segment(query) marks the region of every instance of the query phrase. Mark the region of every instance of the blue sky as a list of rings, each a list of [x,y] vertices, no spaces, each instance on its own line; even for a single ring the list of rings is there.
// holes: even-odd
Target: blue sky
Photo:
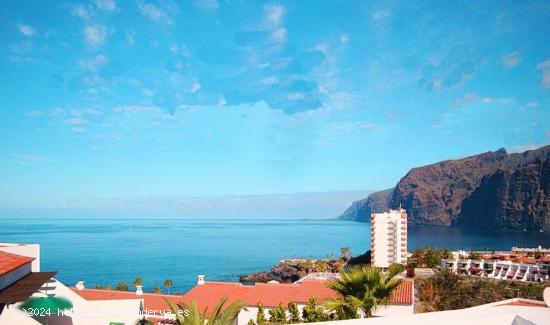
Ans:
[[[251,214],[262,214],[262,207],[271,206],[274,216],[295,216],[294,211],[316,217],[330,217],[369,191],[392,187],[411,167],[505,147],[510,151],[520,151],[550,143],[550,3],[546,1],[427,1],[423,2],[325,1],[274,2],[207,0],[185,1],[151,0],[143,1],[100,0],[94,1],[1,1],[0,6],[0,84],[0,204],[6,216],[21,208],[34,211],[104,211],[186,216],[237,216],[248,206]],[[318,202],[319,209],[302,209]]]

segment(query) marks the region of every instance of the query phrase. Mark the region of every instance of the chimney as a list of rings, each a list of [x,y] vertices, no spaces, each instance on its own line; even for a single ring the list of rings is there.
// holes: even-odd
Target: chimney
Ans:
[[[204,285],[205,283],[205,275],[198,275],[197,278],[198,278],[197,285]]]
[[[75,286],[78,291],[84,290],[85,289],[85,285],[84,281],[78,281]]]
[[[143,295],[143,292],[142,285],[136,285],[136,295]]]

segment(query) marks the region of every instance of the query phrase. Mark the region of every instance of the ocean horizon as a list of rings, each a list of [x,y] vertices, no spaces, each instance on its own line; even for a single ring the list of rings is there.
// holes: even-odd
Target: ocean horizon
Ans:
[[[133,291],[132,281],[137,277],[143,279],[145,291],[149,291],[156,286],[162,286],[165,279],[171,279],[174,285],[170,292],[185,292],[194,286],[197,274],[205,274],[207,280],[228,281],[238,281],[240,275],[267,270],[284,258],[301,257],[323,258],[330,254],[339,256],[341,247],[348,247],[355,256],[370,250],[370,224],[347,221],[325,220],[303,218],[298,220],[278,219],[261,220],[255,219],[144,219],[33,218],[27,219],[1,218],[3,225],[0,229],[0,242],[37,243],[41,245],[41,262],[43,271],[57,271],[57,279],[71,286],[82,279],[88,287],[108,284],[113,287],[120,282],[126,282]],[[546,233],[469,230],[436,226],[411,226],[409,230],[409,250],[430,245],[434,247],[454,249],[472,249],[508,250],[513,246],[550,246],[550,237]]]

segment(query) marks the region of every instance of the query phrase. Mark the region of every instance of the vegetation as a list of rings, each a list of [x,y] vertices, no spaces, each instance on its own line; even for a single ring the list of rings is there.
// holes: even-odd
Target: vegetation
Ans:
[[[282,304],[280,304],[275,308],[270,309],[268,313],[270,314],[269,322],[274,323],[280,324],[284,324],[287,323],[286,311]]]
[[[299,323],[301,322],[300,313],[297,304],[293,302],[290,302],[288,305],[289,317],[288,321],[290,322],[288,323]]]
[[[161,293],[161,289],[160,286],[156,286],[152,289],[152,293],[156,294],[160,294]]]
[[[165,298],[165,300],[172,312],[176,317],[176,323],[180,325],[184,324],[187,325],[228,325],[233,324],[240,311],[244,309],[246,305],[243,301],[237,301],[225,307],[225,304],[228,298],[222,298],[216,305],[211,314],[207,318],[207,309],[201,312],[195,301],[193,301],[189,304],[182,303],[174,304]]]
[[[124,282],[119,282],[115,288],[115,290],[122,291],[127,291],[129,290],[129,286]]]
[[[136,278],[133,283],[135,285],[133,286],[138,286],[143,285],[143,282],[141,278]]]
[[[112,288],[110,284],[100,285],[101,284],[96,284],[95,287],[95,289],[110,290],[112,290]]]
[[[331,281],[328,286],[341,294],[342,298],[338,299],[329,299],[326,304],[327,309],[334,312],[340,319],[349,319],[358,317],[357,310],[360,309],[365,317],[371,317],[373,313],[379,306],[389,304],[389,299],[392,292],[400,283],[401,280],[388,273],[384,274],[377,268],[360,266],[352,268],[350,271],[340,271],[341,279]]]
[[[437,274],[433,277],[416,281],[415,286],[417,286],[417,296],[420,301],[420,312],[426,312],[466,308],[512,298],[519,297],[531,299],[542,300],[542,294],[545,284],[525,283],[466,277],[462,277],[444,271]]]
[[[345,246],[347,247],[342,247],[340,250],[341,255],[341,259],[346,260],[347,260],[351,259],[352,255],[352,254],[349,247]]]
[[[468,258],[474,260],[478,260],[482,259],[482,255],[480,253],[476,252],[471,252],[468,254]]]
[[[452,252],[447,249],[442,249],[432,248],[431,246],[427,246],[426,248],[414,250],[411,257],[408,262],[408,266],[417,267],[431,268],[435,268],[439,266],[442,259],[453,259]]]
[[[312,297],[304,307],[302,311],[302,318],[304,322],[316,322],[325,321],[329,319],[327,315],[326,315],[323,307],[319,305],[314,297]]]
[[[173,283],[171,279],[166,279],[164,282],[164,286],[167,290],[168,294],[170,294],[170,289],[173,285]]]
[[[144,318],[140,319],[134,324],[139,325],[154,325],[153,323]]]
[[[266,323],[265,312],[263,306],[260,302],[258,302],[257,307],[258,309],[256,319],[256,323],[259,325]]]
[[[370,265],[371,263],[371,250],[368,250],[368,251],[361,255],[354,257],[353,257],[348,261],[347,266],[366,265]]]
[[[397,263],[393,263],[395,264],[391,264],[388,269],[388,272],[391,276],[395,276],[405,271],[406,267],[404,265]]]

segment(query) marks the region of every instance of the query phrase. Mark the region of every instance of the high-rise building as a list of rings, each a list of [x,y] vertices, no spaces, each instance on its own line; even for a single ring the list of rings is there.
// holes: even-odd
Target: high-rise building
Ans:
[[[399,209],[381,213],[371,213],[371,251],[372,265],[381,268],[388,268],[391,264],[396,263],[405,264],[407,259],[407,214],[404,209],[400,208]]]

